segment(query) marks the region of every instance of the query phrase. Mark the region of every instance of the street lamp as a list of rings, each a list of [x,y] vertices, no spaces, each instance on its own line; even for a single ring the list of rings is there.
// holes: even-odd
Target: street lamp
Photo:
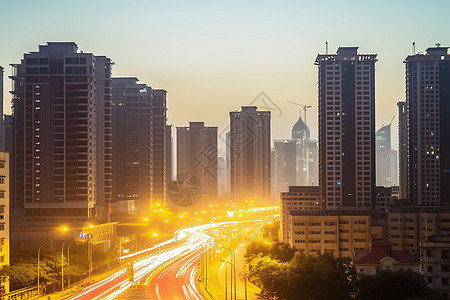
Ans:
[[[231,263],[234,267],[234,277],[233,275],[233,271],[230,277],[231,279],[231,289],[233,289],[233,277],[234,279],[234,283],[235,287],[234,292],[234,298],[237,299],[236,296],[236,277],[235,260],[235,252],[229,248],[226,247],[222,245],[219,245],[230,252],[231,258]]]
[[[235,265],[231,262],[230,262],[223,260],[219,260],[225,263],[227,263],[231,265],[232,269],[232,272],[234,268],[234,274],[236,274],[236,270]],[[233,280],[231,280],[231,300],[233,300],[233,289],[232,284],[233,286]],[[234,288],[234,296],[235,300],[236,300],[236,285]]]
[[[62,297],[64,294],[64,251],[63,253],[65,243],[69,240],[65,240],[62,244],[61,251],[61,285]]]
[[[38,250],[37,258],[38,258],[37,275],[37,286],[38,284],[37,292],[38,298],[40,294],[40,252],[43,247],[49,244],[45,244],[41,246],[40,246]]]

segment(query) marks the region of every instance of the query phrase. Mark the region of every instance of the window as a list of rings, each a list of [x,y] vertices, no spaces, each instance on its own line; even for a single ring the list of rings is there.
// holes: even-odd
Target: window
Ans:
[[[321,226],[321,222],[309,222],[309,226]]]
[[[5,223],[0,223],[0,231],[4,231],[5,229]]]
[[[427,272],[433,272],[433,266],[427,266]]]
[[[5,191],[0,191],[0,199],[4,199],[5,197]]]
[[[5,161],[0,160],[0,168],[5,168]]]

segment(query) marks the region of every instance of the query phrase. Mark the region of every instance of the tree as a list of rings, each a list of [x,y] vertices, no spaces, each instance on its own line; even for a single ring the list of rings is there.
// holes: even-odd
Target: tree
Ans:
[[[359,279],[357,285],[357,299],[362,300],[417,300],[421,299],[425,300],[446,299],[436,291],[428,287],[422,275],[409,270],[400,270],[398,271],[382,271],[372,276],[364,276]]]
[[[275,299],[316,300],[321,300],[334,299],[339,300],[349,299],[352,292],[354,276],[355,272],[348,259],[344,259],[334,258],[333,254],[327,252],[323,254],[315,255],[311,255],[297,252],[291,260],[283,262],[261,254],[254,256],[249,265],[249,278],[262,289],[262,294]],[[275,248],[275,253],[280,248]]]

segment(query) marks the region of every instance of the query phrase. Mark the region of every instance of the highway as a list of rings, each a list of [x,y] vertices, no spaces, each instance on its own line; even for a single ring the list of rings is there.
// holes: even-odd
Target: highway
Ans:
[[[197,265],[201,257],[201,253],[205,250],[205,246],[210,247],[213,245],[213,239],[203,231],[224,225],[226,223],[218,223],[212,224],[201,225],[185,229],[179,231],[176,238],[159,244],[153,248],[144,250],[137,253],[124,256],[120,259],[132,259],[132,256],[144,255],[146,251],[153,254],[135,261],[134,262],[134,283],[139,282],[141,283],[146,282],[150,283],[149,290],[154,287],[152,298],[147,297],[142,299],[203,299],[201,292],[197,290],[196,284],[198,275]],[[107,277],[82,289],[74,294],[63,299],[77,300],[100,299],[104,300],[117,299],[128,299],[127,295],[132,291],[133,282],[127,280],[127,269],[124,267]],[[158,273],[154,281],[148,282],[151,277],[156,270],[165,265],[168,265],[163,271]],[[183,243],[176,242],[183,239]],[[175,281],[177,286],[172,286]],[[163,293],[164,297],[160,297]]]
[[[159,272],[156,275],[148,284],[148,291],[149,299],[167,300],[176,299],[206,299],[205,295],[198,288],[199,267],[202,257],[202,253],[214,246],[214,239],[209,235],[202,233],[204,238],[203,242],[196,245],[190,253],[170,264]]]

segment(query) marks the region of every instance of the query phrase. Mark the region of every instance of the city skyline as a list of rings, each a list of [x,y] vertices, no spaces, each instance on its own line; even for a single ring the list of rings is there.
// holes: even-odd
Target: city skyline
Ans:
[[[19,22],[12,31],[7,29],[14,15],[9,13],[18,9],[16,2],[6,3],[1,18],[5,26],[0,26],[0,31],[5,47],[0,54],[0,63],[5,69],[5,78],[11,74],[9,64],[18,61],[21,53],[37,50],[35,45],[53,41],[74,41],[84,51],[106,55],[114,61],[113,76],[138,76],[141,80],[157,88],[164,87],[169,93],[168,122],[176,126],[182,126],[190,121],[202,121],[219,127],[219,133],[228,125],[227,111],[239,110],[240,106],[250,104],[262,90],[275,102],[282,112],[282,116],[273,115],[273,139],[289,139],[289,130],[297,118],[297,113],[287,101],[299,102],[314,106],[309,112],[308,122],[313,140],[317,138],[317,102],[314,58],[317,53],[325,53],[325,41],[329,42],[329,53],[334,53],[339,46],[359,46],[362,53],[378,53],[376,100],[376,129],[396,115],[396,102],[405,99],[403,61],[412,51],[412,42],[416,41],[416,52],[422,51],[438,42],[449,44],[439,28],[424,35],[425,27],[409,21],[419,18],[431,26],[437,22],[448,4],[443,1],[429,8],[432,13],[424,15],[420,13],[422,4],[413,4],[402,1],[393,3],[382,1],[368,11],[364,5],[352,1],[347,5],[353,9],[347,11],[344,7],[327,7],[327,3],[306,5],[287,1],[279,5],[263,2],[257,5],[245,4],[234,5],[197,3],[190,5],[171,2],[160,4],[139,2],[135,5],[103,2],[89,3],[90,11],[84,11],[81,4],[68,10],[50,1],[39,2],[41,30],[35,31],[27,21]],[[95,24],[114,22],[118,25],[111,30],[121,39],[110,39],[102,27],[91,26]],[[5,112],[10,112],[9,82],[5,80]],[[201,107],[213,100],[221,109],[205,112]],[[131,26],[140,30],[147,38],[143,40],[140,34],[129,34],[125,31]],[[23,12],[25,20],[39,4],[28,2],[29,12]],[[325,27],[319,15],[336,25]],[[371,39],[360,38],[363,33],[370,33]],[[95,12],[100,8],[105,11],[101,15]],[[25,39],[19,38],[26,33],[31,37]],[[141,47],[128,48],[132,43]],[[376,19],[383,20],[375,27]],[[224,154],[223,142],[219,147]],[[352,22],[360,24],[356,29]],[[59,30],[61,25],[65,28],[64,32]],[[148,16],[149,11],[158,11]],[[395,118],[393,126],[398,126]],[[397,150],[397,142],[392,145]],[[401,10],[402,14],[394,13]]]

